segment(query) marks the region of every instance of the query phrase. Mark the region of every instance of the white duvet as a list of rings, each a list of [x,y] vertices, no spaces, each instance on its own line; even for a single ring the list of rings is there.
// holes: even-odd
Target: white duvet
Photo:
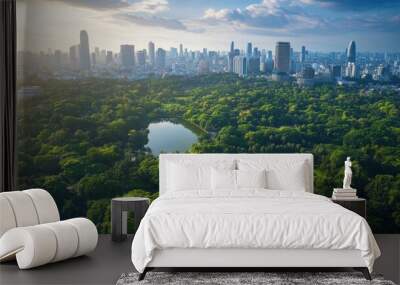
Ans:
[[[332,202],[327,198],[319,195],[303,192],[294,191],[260,190],[253,189],[222,193],[217,196],[204,193],[185,191],[177,193],[166,194],[154,201],[141,222],[132,244],[132,261],[136,269],[141,273],[152,258],[155,249],[176,248],[260,248],[321,249],[359,249],[367,267],[372,271],[374,260],[380,256],[380,251],[372,234],[370,227],[362,217]]]

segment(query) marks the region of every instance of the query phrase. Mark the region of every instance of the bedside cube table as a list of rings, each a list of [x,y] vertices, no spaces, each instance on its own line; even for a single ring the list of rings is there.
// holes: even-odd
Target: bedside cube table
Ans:
[[[132,211],[134,214],[134,222],[136,227],[138,227],[142,218],[143,218],[149,206],[150,202],[149,198],[135,197],[123,197],[119,198],[113,198],[111,202],[111,211],[112,241],[124,241],[127,237],[127,229],[128,211]]]
[[[355,199],[331,199],[334,203],[338,204],[345,208],[354,212],[366,219],[366,199],[361,198],[357,198]]]

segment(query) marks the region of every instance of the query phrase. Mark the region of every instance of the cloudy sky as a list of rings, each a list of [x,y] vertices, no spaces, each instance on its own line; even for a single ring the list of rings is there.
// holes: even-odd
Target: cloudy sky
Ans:
[[[299,50],[302,44],[312,51],[343,51],[350,40],[355,40],[359,51],[400,51],[400,0],[217,0],[17,0],[18,34],[19,49],[41,50],[54,49],[68,50],[70,46],[79,42],[79,31],[83,29],[88,31],[91,50],[95,47],[118,51],[120,44],[134,44],[137,49],[146,48],[149,41],[155,42],[156,46],[168,49],[181,43],[186,47],[193,50],[199,50],[205,47],[211,50],[227,50],[232,39],[237,47],[243,49],[248,40],[260,48],[273,49],[275,42],[281,40],[290,41],[295,50]]]

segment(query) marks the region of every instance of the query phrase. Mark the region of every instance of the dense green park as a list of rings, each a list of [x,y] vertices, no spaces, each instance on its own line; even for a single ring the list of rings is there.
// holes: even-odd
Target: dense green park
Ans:
[[[332,85],[325,85],[308,88],[300,88],[294,85],[269,82],[264,79],[243,79],[231,74],[217,74],[194,77],[172,77],[134,81],[103,79],[67,80],[31,80],[25,84],[41,86],[41,95],[19,99],[18,108],[18,185],[20,189],[38,187],[47,189],[55,198],[63,218],[87,216],[95,222],[101,232],[110,232],[110,198],[123,195],[157,197],[158,185],[158,160],[146,148],[149,123],[163,119],[174,118],[183,119],[208,132],[201,132],[199,141],[189,151],[193,152],[274,153],[311,152],[315,156],[315,189],[318,194],[330,196],[333,188],[341,185],[343,177],[343,162],[349,154],[353,160],[353,186],[358,189],[358,195],[368,199],[368,220],[375,233],[400,233],[400,94],[395,91],[368,91],[362,86],[349,89]]]

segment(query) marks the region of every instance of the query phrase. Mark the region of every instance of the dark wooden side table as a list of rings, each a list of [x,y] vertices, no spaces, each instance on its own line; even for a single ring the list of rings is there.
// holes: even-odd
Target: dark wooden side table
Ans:
[[[124,241],[127,237],[127,229],[128,211],[132,211],[134,214],[134,221],[136,228],[139,226],[141,220],[144,216],[149,206],[150,202],[149,198],[135,197],[122,197],[118,198],[113,198],[111,202],[111,219],[112,241]]]
[[[349,210],[350,210],[358,214],[364,218],[368,217],[367,216],[366,209],[366,199],[362,198],[357,198],[355,199],[332,199],[333,202],[338,204]]]

